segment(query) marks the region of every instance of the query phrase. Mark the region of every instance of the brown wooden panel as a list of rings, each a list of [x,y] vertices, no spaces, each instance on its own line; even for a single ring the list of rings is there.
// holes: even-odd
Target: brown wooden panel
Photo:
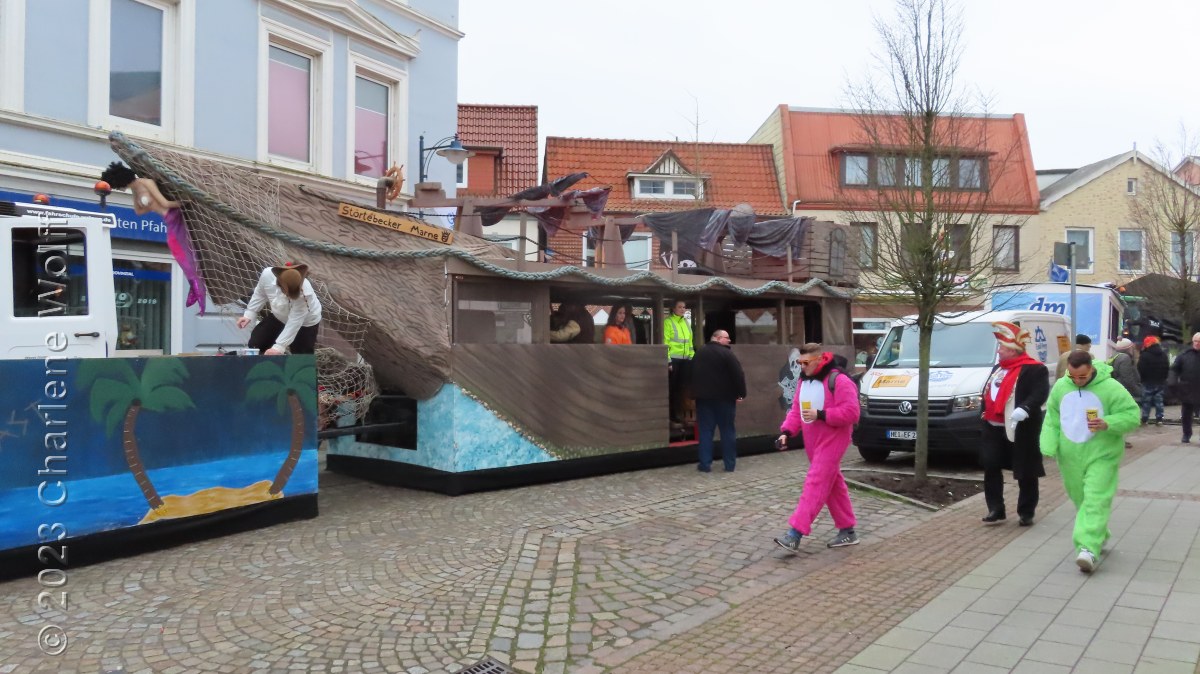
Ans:
[[[668,441],[667,359],[665,345],[511,344],[457,344],[452,347],[452,380],[525,432],[548,444],[547,449],[562,459],[666,446]]]
[[[747,385],[747,398],[738,406],[736,423],[739,437],[777,433],[786,411],[779,401],[781,389],[778,383],[781,378],[781,370],[788,366],[788,354],[793,347],[789,345],[732,345],[732,349],[742,365]]]

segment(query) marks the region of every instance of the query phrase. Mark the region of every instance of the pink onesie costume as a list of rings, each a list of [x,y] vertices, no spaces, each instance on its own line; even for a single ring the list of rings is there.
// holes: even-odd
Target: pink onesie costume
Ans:
[[[847,487],[840,468],[840,463],[851,441],[852,430],[860,415],[856,386],[845,373],[832,370],[832,355],[827,352],[821,355],[821,366],[814,378],[804,377],[793,399],[792,405],[781,427],[781,432],[790,435],[802,433],[806,452],[810,462],[798,504],[789,521],[791,527],[806,536],[811,534],[812,524],[822,508],[827,506],[837,529],[853,528],[856,522]],[[823,417],[805,424],[801,416],[802,390],[807,382],[809,387],[819,387],[815,408],[823,411]],[[831,393],[827,380],[830,376],[839,378]]]

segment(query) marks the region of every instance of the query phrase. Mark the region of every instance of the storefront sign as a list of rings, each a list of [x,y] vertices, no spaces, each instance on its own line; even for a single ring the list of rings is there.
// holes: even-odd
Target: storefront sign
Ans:
[[[167,239],[167,228],[161,216],[153,212],[137,215],[131,207],[110,204],[102,211],[98,202],[77,200],[51,195],[50,204],[52,206],[91,212],[103,212],[115,215],[117,223],[112,232],[113,238],[121,238],[166,243]],[[33,194],[0,190],[0,200],[28,203],[33,203]]]
[[[386,228],[436,242],[447,244],[452,243],[453,235],[451,231],[440,227],[428,225],[404,215],[385,213],[345,203],[340,203],[338,211],[339,216]]]

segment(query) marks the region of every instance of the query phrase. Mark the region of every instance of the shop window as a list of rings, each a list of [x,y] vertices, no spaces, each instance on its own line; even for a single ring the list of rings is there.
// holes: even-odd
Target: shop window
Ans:
[[[118,327],[117,350],[127,350],[169,352],[170,332],[171,264],[161,262],[151,262],[114,258],[113,265],[115,299]]]
[[[46,227],[41,229],[33,227],[19,227],[12,230],[13,266],[13,304],[15,317],[79,316],[88,314],[86,259],[86,236],[82,230],[71,228]]]

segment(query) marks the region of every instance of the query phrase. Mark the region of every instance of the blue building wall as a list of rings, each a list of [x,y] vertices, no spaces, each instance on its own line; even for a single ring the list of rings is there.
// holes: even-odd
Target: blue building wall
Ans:
[[[89,7],[88,0],[54,0],[49,2],[26,2],[25,67],[25,111],[33,115],[80,124],[87,124],[88,33]],[[0,149],[6,149],[7,142],[0,141]],[[66,159],[71,156],[46,155]]]
[[[219,12],[214,4],[206,11],[202,2],[196,15],[196,63],[195,67],[196,105],[194,140],[196,147],[220,154],[249,160],[254,159],[256,150],[258,27],[257,8],[254,2],[221,2]]]

